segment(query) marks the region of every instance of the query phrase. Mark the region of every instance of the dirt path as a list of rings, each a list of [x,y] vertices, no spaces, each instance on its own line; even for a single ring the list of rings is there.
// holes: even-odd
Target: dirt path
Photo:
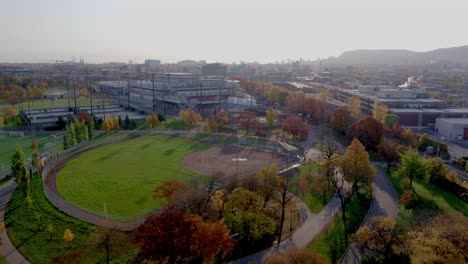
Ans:
[[[0,253],[8,263],[15,264],[23,264],[30,263],[14,246],[10,240],[7,234],[7,230],[0,232],[1,244],[0,249]],[[4,215],[7,204],[14,192],[16,188],[16,183],[12,180],[0,186],[0,211],[1,217],[0,219],[3,224],[4,221]]]

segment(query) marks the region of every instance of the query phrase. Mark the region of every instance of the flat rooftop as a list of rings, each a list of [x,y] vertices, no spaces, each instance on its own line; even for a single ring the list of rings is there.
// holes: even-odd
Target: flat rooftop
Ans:
[[[439,114],[468,114],[468,108],[389,108],[389,112],[398,113],[407,113],[409,114],[414,113],[418,113]]]
[[[437,118],[435,122],[440,121],[451,124],[467,125],[468,123],[468,118]]]

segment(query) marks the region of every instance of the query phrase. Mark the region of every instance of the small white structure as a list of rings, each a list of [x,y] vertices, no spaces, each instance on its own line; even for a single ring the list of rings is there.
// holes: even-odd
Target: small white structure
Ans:
[[[468,118],[437,118],[435,124],[435,132],[440,135],[448,139],[468,139]]]

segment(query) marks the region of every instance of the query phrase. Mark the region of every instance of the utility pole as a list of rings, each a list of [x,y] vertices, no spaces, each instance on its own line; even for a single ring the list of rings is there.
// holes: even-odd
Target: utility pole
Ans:
[[[130,111],[130,86],[128,78],[127,81],[127,110]]]
[[[76,95],[76,83],[75,81],[77,80],[74,80],[73,84],[74,100],[74,113],[76,116],[77,112],[77,108]]]
[[[68,77],[67,80],[67,94],[68,108],[71,108],[70,101],[69,87],[69,83],[70,79]]]
[[[218,112],[221,111],[221,83],[218,82]],[[219,76],[220,79],[223,75],[220,75],[222,76]],[[224,80],[221,81],[224,82]]]
[[[103,114],[103,119],[104,121],[106,117],[105,102],[105,93],[102,91],[101,90],[102,94],[102,98]]]
[[[152,77],[152,111],[153,113],[157,112],[155,110],[155,75],[153,72]]]
[[[249,81],[249,86],[250,92],[249,90],[250,96],[251,106],[251,110],[253,110],[253,92],[252,87],[253,75],[253,71],[251,71],[250,82]]]
[[[92,89],[90,85],[89,78],[89,70],[87,70],[86,78],[87,82],[88,89],[90,93],[90,107],[91,107],[90,109],[91,117],[93,117],[93,108],[92,93],[93,93]]]

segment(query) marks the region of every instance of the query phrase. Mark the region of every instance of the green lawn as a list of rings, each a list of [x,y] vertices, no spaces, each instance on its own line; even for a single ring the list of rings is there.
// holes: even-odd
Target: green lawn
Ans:
[[[301,188],[298,184],[298,176],[302,174],[302,178],[306,176],[313,181],[308,183],[309,185],[314,184],[313,180],[315,179],[318,172],[318,166],[316,163],[306,164],[301,165],[299,172],[295,174],[290,177],[289,190],[300,197],[307,205],[312,213],[318,213],[324,208],[331,198],[331,194],[325,197],[317,191],[313,190],[312,186],[309,186],[310,191],[305,191],[301,190]],[[308,176],[309,172],[312,176]]]
[[[152,199],[152,192],[156,185],[170,179],[185,181],[193,177],[200,176],[184,168],[181,163],[181,159],[189,153],[209,146],[173,137],[149,136],[118,143],[93,150],[67,163],[58,175],[57,182],[58,189],[61,195],[70,202],[92,211],[97,214],[105,216],[105,206],[108,217],[124,221],[133,220],[159,207],[161,201]]]
[[[43,145],[48,142],[52,139],[49,135],[43,135],[31,136],[17,137],[9,136],[5,134],[0,134],[0,165],[5,164],[9,164],[12,155],[13,155],[17,145],[21,145],[27,157],[29,157],[31,153],[31,145],[33,140],[39,142],[41,150]]]
[[[456,195],[433,184],[417,179],[413,181],[413,187],[415,191],[422,199],[424,203],[419,205],[425,207],[432,207],[432,209],[438,209],[450,211],[450,210],[454,210],[458,211],[462,213],[466,216],[468,216],[468,204],[461,200]],[[390,178],[399,197],[404,191],[401,183],[402,179],[390,174]]]
[[[40,176],[35,175],[32,180],[30,186],[30,192],[33,202],[31,208],[27,207],[22,196],[21,192],[17,190],[12,197],[8,205],[5,216],[5,222],[9,238],[22,254],[31,262],[36,264],[49,263],[105,263],[105,251],[101,248],[97,249],[90,245],[90,234],[94,231],[96,227],[92,225],[81,221],[59,212],[55,207],[50,204],[44,195],[42,189],[42,182]],[[125,243],[126,247],[117,251],[111,252],[111,259],[112,263],[126,263],[135,256],[138,250],[130,241],[132,238],[132,234],[123,235],[126,241]],[[63,233],[67,227],[76,235],[70,246],[63,240]],[[46,228],[49,224],[53,224],[54,230],[51,240]],[[57,258],[60,261],[53,260]]]
[[[344,253],[349,242],[348,240],[344,239],[344,230],[341,211],[339,212],[334,219],[325,230],[322,231],[307,247],[327,260],[333,263],[340,259]],[[347,220],[350,232],[352,233],[356,232],[367,214],[371,200],[370,196],[360,201],[356,195],[348,204],[346,208],[346,212]]]

